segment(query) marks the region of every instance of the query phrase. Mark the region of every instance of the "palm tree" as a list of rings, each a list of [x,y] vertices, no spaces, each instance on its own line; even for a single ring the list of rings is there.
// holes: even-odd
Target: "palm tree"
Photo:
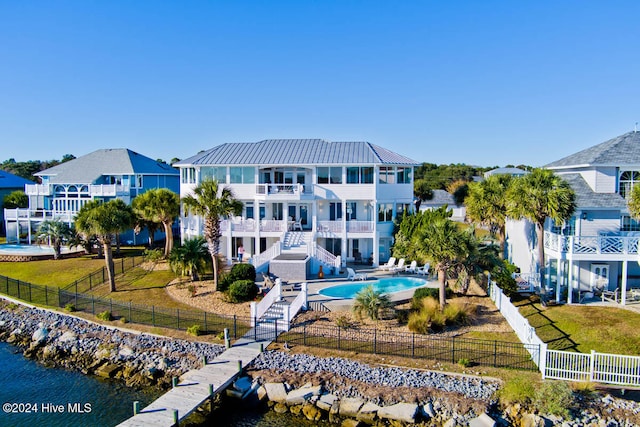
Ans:
[[[85,235],[85,238],[94,235],[103,248],[105,260],[111,292],[116,291],[115,282],[113,257],[111,245],[115,235],[128,229],[133,224],[134,216],[132,209],[121,200],[116,199],[105,203],[98,201],[90,201],[83,206],[78,213],[75,219],[75,225],[77,230]]]
[[[392,307],[388,296],[379,291],[374,290],[373,285],[368,285],[358,292],[355,297],[352,309],[360,318],[364,312],[371,320],[378,320],[381,310]]]
[[[204,236],[207,241],[209,253],[212,259],[213,264],[214,286],[214,291],[217,290],[218,280],[218,269],[217,256],[219,252],[219,242],[221,234],[220,229],[220,217],[227,215],[239,215],[242,211],[243,205],[241,201],[235,199],[234,195],[231,189],[227,187],[221,189],[217,180],[205,179],[198,186],[194,188],[193,193],[184,197],[183,202],[186,216],[192,213],[203,217],[204,221]]]
[[[500,249],[500,256],[504,258],[505,231],[507,203],[506,194],[512,179],[510,175],[502,174],[489,176],[486,180],[469,184],[469,192],[465,200],[466,212],[467,216],[473,221],[488,228],[491,233],[498,238]]]
[[[421,244],[421,251],[424,257],[432,261],[434,268],[438,273],[439,289],[439,301],[441,309],[443,311],[446,303],[446,290],[447,274],[449,270],[457,264],[470,252],[471,248],[472,236],[467,236],[472,231],[461,231],[455,223],[448,219],[440,218],[425,224],[425,226],[418,231]]]
[[[37,242],[45,242],[53,247],[54,251],[54,259],[56,260],[60,258],[61,252],[61,248],[63,241],[67,240],[73,237],[74,234],[71,228],[67,223],[63,222],[58,219],[52,220],[44,220],[40,225],[37,232]]]
[[[168,257],[173,246],[173,238],[172,225],[179,216],[180,212],[180,197],[174,192],[165,188],[159,188],[150,190],[137,197],[133,200],[132,205],[134,212],[144,220],[154,223],[160,223],[163,225],[165,234],[165,242],[164,257]]]
[[[172,269],[176,274],[185,275],[189,275],[192,281],[198,280],[200,274],[203,270],[205,266],[205,259],[209,256],[206,242],[204,238],[200,236],[185,240],[181,246],[173,248],[169,257],[169,262]]]
[[[537,268],[539,272],[540,285],[544,284],[544,269],[545,265],[544,252],[544,226],[547,218],[553,220],[556,224],[560,224],[571,217],[576,207],[575,198],[575,193],[567,182],[547,169],[536,168],[529,174],[513,179],[507,194],[507,213],[511,218],[521,219],[525,218],[534,223],[536,230],[538,259],[537,260]]]

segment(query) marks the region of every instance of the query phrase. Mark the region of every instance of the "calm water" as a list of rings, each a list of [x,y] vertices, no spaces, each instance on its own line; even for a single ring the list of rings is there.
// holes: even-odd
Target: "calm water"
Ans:
[[[102,427],[115,426],[132,415],[132,401],[140,400],[143,408],[159,396],[131,389],[115,381],[105,381],[76,372],[59,369],[47,368],[34,361],[24,358],[17,348],[0,341],[0,376],[3,380],[0,386],[0,402],[3,406],[3,411],[0,415],[0,426],[25,427],[43,426],[54,427],[81,426]],[[281,415],[271,411],[265,411],[263,407],[249,408],[245,403],[233,403],[215,412],[203,426],[230,427],[302,427],[321,426],[329,424],[312,422],[289,414]],[[38,412],[24,413],[7,413],[4,407],[6,403],[13,404],[13,409],[22,411],[37,408]]]
[[[330,297],[341,298],[354,298],[357,293],[365,287],[372,284],[375,291],[385,293],[392,293],[416,288],[427,285],[428,281],[422,279],[407,277],[395,277],[391,278],[383,278],[370,283],[366,281],[362,282],[332,286],[319,291],[319,294]]]
[[[132,402],[139,399],[144,406],[154,400],[156,396],[128,388],[119,383],[101,380],[76,372],[59,369],[46,368],[34,361],[24,358],[17,348],[0,341],[0,377],[2,381],[0,388],[0,401],[3,405],[0,421],[0,426],[36,426],[65,427],[70,425],[79,426],[114,426],[132,415]],[[39,412],[25,413],[7,413],[7,409],[22,411],[37,409]],[[13,408],[6,408],[8,403],[13,404]]]

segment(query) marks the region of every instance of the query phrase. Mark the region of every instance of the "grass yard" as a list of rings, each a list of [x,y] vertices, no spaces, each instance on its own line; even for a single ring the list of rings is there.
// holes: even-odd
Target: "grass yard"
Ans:
[[[87,255],[79,257],[56,260],[48,260],[25,262],[0,262],[0,275],[31,283],[59,287],[63,287],[105,266],[104,258],[98,258],[94,255]],[[121,248],[121,254],[123,257],[138,256],[142,253],[140,248]]]
[[[592,350],[600,352],[633,355],[640,355],[640,313],[613,307],[566,305],[542,307],[537,297],[513,302],[524,316],[528,319],[531,326],[535,327],[537,335],[552,349],[588,353]]]

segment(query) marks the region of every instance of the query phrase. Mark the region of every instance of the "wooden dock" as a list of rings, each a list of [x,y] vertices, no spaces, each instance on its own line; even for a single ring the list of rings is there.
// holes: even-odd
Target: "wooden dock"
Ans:
[[[260,353],[261,345],[266,347],[270,341],[255,342],[249,338],[242,338],[233,346],[201,368],[187,372],[181,377],[181,381],[176,386],[143,409],[137,414],[118,425],[124,427],[151,427],[172,426],[185,418],[211,398],[211,384],[214,394],[223,391],[237,378],[244,368],[254,360]],[[250,337],[253,331],[245,336]]]

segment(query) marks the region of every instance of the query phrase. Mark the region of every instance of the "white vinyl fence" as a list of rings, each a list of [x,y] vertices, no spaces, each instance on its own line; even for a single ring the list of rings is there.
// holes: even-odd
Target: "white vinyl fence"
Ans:
[[[495,282],[490,283],[490,296],[498,308],[530,353],[533,360],[538,366],[543,378],[555,379],[579,382],[594,382],[627,386],[640,386],[640,356],[633,356],[598,353],[593,351],[589,354],[552,350],[548,349],[546,344],[535,334],[535,330],[505,295]]]

